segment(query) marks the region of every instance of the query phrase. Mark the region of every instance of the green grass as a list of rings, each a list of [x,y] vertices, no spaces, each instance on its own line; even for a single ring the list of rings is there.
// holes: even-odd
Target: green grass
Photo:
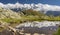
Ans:
[[[60,35],[60,28],[58,28],[57,32],[56,32],[52,35]]]
[[[22,16],[21,19],[16,19],[8,18],[0,19],[1,20],[8,23],[19,23],[27,21],[46,21],[44,20],[53,21],[60,21],[60,18],[56,17],[51,17],[53,18],[47,17],[48,18],[43,17],[43,18],[36,15],[37,16],[29,15],[27,16]]]

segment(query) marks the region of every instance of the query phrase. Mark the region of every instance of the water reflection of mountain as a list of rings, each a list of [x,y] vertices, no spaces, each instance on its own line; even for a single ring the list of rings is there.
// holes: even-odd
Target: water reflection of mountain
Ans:
[[[33,35],[35,33],[42,34],[51,35],[55,32],[58,27],[56,26],[52,26],[48,27],[44,27],[40,28],[36,27],[21,27],[17,29],[22,30],[23,29],[24,30],[23,33],[31,33],[31,35]],[[9,30],[4,30],[4,31],[0,33],[0,35],[3,35],[1,34],[6,35],[13,35],[13,32],[7,31]],[[17,35],[20,35],[18,32]]]
[[[41,26],[40,28],[39,24],[42,22],[35,23],[35,25],[33,21],[33,23],[28,25],[28,23],[22,24],[21,23],[20,28],[18,25],[16,29],[22,30],[23,28],[24,32],[25,33],[31,33],[32,34],[37,33],[41,34],[52,35],[55,31],[56,33],[56,31],[58,27],[57,25],[56,27],[56,21],[54,25],[54,22],[48,22],[44,21]],[[45,25],[44,24],[43,26],[44,22],[48,23]],[[59,24],[58,21],[57,24]],[[52,24],[47,24],[50,23]],[[46,27],[46,25],[47,25],[47,26]]]
[[[58,26],[51,26],[47,27],[40,27],[42,28],[34,27],[21,27],[17,29],[22,30],[23,28],[24,32],[25,33],[32,33],[32,34],[36,33],[43,34],[48,34],[46,35],[51,34],[52,34],[57,30]]]
[[[17,35],[21,35],[18,33],[19,32],[23,31],[21,32],[25,34],[24,35],[27,33],[27,34],[31,33],[29,34],[31,35],[35,34],[36,35],[35,33],[38,33],[40,35],[40,34],[51,35],[55,32],[56,32],[56,31],[58,27],[59,26],[55,24],[60,24],[59,20],[58,22],[46,21],[42,21],[44,22],[26,22],[19,25],[14,28],[18,31],[17,33]],[[4,31],[0,33],[0,35],[13,35],[13,32],[12,31],[4,30]]]

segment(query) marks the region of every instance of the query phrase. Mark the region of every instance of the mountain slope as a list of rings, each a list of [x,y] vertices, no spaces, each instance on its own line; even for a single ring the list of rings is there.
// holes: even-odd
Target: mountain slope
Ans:
[[[0,18],[16,18],[20,19],[20,17],[21,19],[20,14],[17,13],[12,11],[13,10],[9,10],[1,8],[0,9]]]

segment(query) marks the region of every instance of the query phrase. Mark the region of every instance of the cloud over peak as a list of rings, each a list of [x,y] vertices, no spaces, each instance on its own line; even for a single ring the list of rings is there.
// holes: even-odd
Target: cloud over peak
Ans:
[[[36,4],[31,3],[33,4],[24,4],[18,3],[12,4],[10,3],[6,4],[0,3],[0,7],[8,9],[20,8],[23,9],[23,8],[26,9],[31,9],[39,11],[43,10],[46,11],[60,11],[60,6],[53,5],[43,4],[40,3]]]

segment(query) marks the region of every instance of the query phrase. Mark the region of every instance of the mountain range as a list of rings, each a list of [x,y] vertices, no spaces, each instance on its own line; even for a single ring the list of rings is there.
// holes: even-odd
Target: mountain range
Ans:
[[[60,16],[60,11],[47,11],[46,15],[51,15],[56,16]]]
[[[53,5],[43,4],[39,3],[37,4],[31,3],[33,4],[23,4],[16,2],[18,3],[12,4],[10,3],[6,4],[0,3],[0,7],[5,8],[3,9],[8,9],[18,12],[19,11],[31,9],[37,11],[39,11],[45,14],[50,15],[51,15],[51,14],[55,16],[59,16],[60,14],[60,6]]]

